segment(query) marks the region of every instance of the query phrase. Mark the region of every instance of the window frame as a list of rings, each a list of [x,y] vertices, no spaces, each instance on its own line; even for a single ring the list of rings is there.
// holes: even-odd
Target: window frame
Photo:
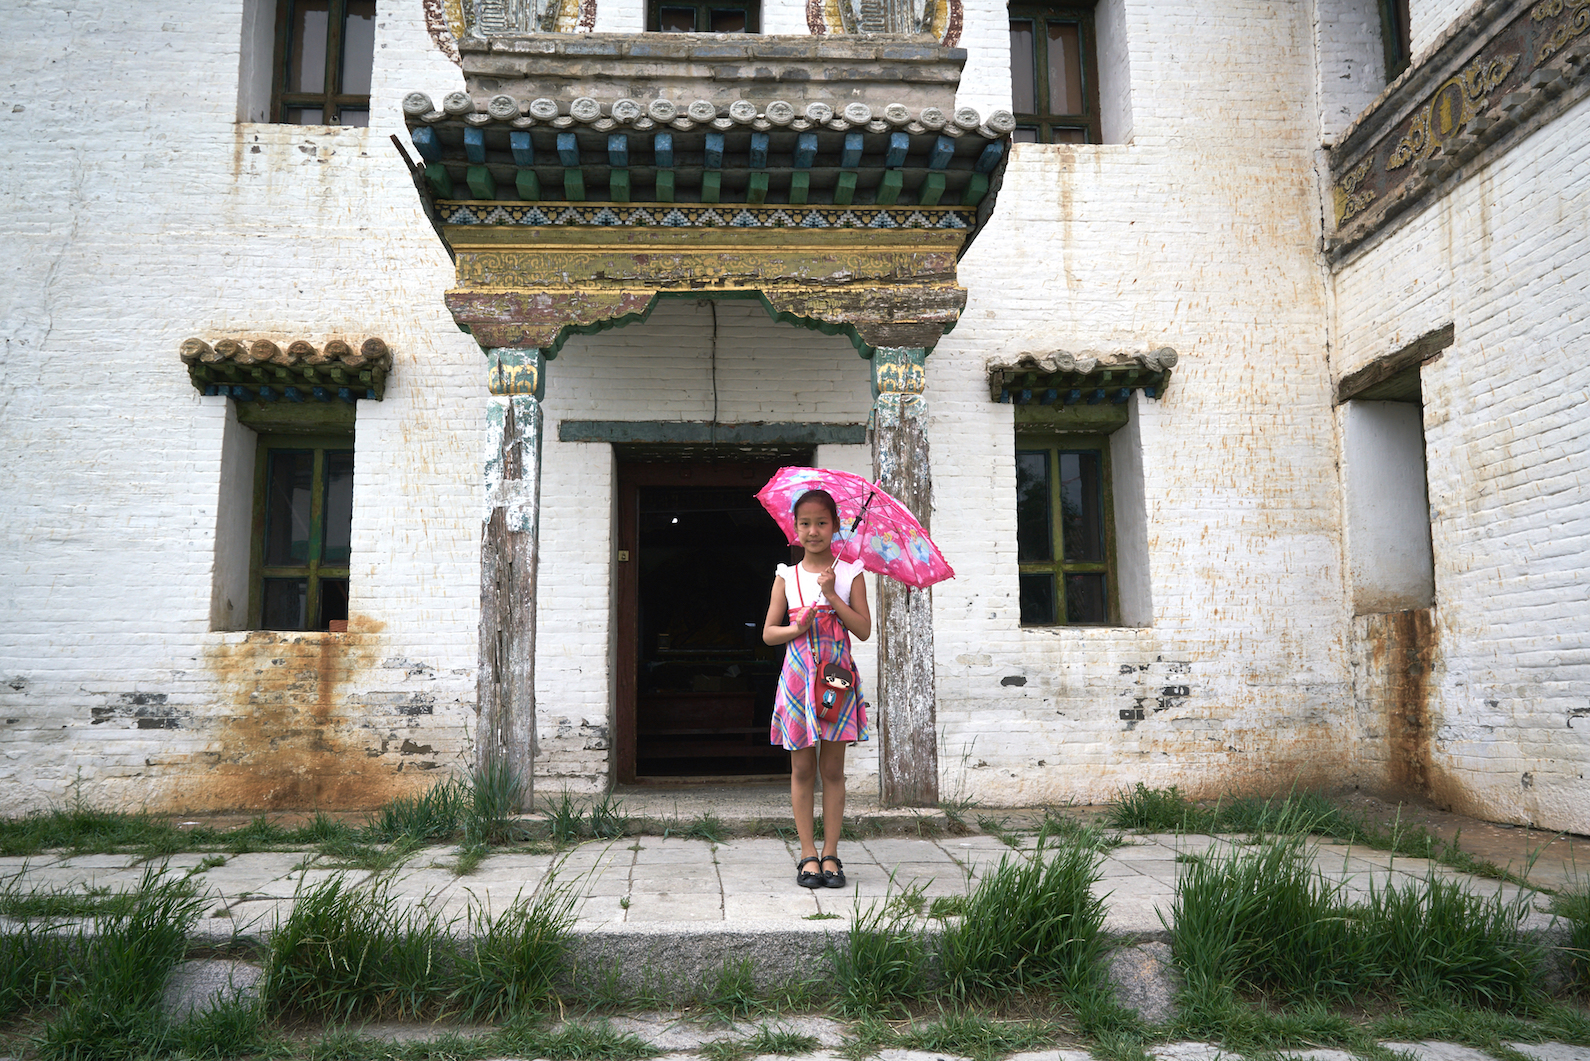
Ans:
[[[1411,18],[1409,0],[1379,0],[1386,82],[1390,85],[1411,63]]]
[[[340,565],[324,564],[321,558],[325,537],[325,474],[327,454],[333,452],[355,453],[353,433],[261,433],[256,442],[254,497],[251,527],[248,630],[278,630],[263,624],[264,582],[270,578],[303,578],[307,581],[305,601],[305,626],[297,630],[279,630],[283,632],[324,632],[328,629],[313,625],[321,604],[321,583],[327,579],[348,581],[351,592],[351,563]],[[314,457],[311,485],[310,548],[304,567],[269,565],[265,562],[270,455],[274,452],[298,452],[313,451]]]
[[[1046,629],[1058,627],[1114,627],[1121,626],[1110,439],[1108,435],[1091,432],[1059,432],[1051,430],[1021,430],[1017,427],[1012,454],[1013,466],[1018,454],[1041,450],[1048,453],[1054,473],[1050,476],[1049,519],[1051,539],[1051,560],[1018,562],[1018,609],[1020,600],[1019,575],[1050,574],[1054,577],[1056,618],[1053,622],[1037,623],[1019,619],[1019,626],[1028,629]],[[1065,559],[1062,512],[1060,498],[1059,454],[1095,451],[1099,456],[1100,512],[1104,559],[1096,561],[1069,561]],[[1072,622],[1066,614],[1065,575],[1103,572],[1106,581],[1105,618],[1102,622]]]
[[[761,0],[648,0],[647,7],[647,32],[660,32],[677,33],[682,31],[662,30],[661,25],[661,15],[663,7],[676,8],[693,8],[696,13],[696,21],[699,26],[704,17],[709,26],[711,12],[715,10],[745,10],[747,25],[743,32],[747,34],[761,34]],[[695,33],[712,33],[710,29],[696,29]]]
[[[318,93],[288,92],[286,86],[290,56],[292,16],[295,0],[277,0],[269,122],[276,124],[302,124],[288,122],[285,115],[289,109],[320,106],[322,114],[321,126],[342,127],[342,110],[364,110],[367,128],[372,96],[339,92],[343,79],[343,32],[348,0],[328,0],[328,18],[323,89]]]
[[[1038,107],[1034,112],[1014,112],[1017,130],[1036,127],[1039,143],[1073,143],[1054,139],[1054,129],[1083,129],[1087,144],[1099,144],[1103,141],[1098,76],[1098,51],[1093,4],[1012,2],[1007,7],[1008,21],[1029,20],[1033,23],[1033,98]],[[1048,39],[1042,28],[1047,21],[1077,22],[1080,27],[1079,46],[1084,113],[1060,114],[1049,110]],[[1014,66],[1012,61],[1012,108],[1015,103]]]

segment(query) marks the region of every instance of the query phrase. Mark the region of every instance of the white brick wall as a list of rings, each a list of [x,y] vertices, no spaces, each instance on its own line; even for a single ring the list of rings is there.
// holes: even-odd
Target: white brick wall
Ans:
[[[1471,10],[1482,5],[1485,0],[1409,0],[1411,53],[1416,60],[1438,41],[1451,25]]]
[[[1314,0],[1314,44],[1316,56],[1318,112],[1322,141],[1332,144],[1386,86],[1385,63],[1379,0]]]
[[[1336,276],[1336,373],[1346,373],[1446,322],[1454,324],[1455,344],[1422,372],[1436,590],[1437,655],[1428,703],[1433,781],[1438,797],[1463,810],[1493,818],[1581,832],[1590,828],[1583,778],[1589,760],[1590,595],[1584,574],[1590,549],[1590,505],[1584,485],[1590,450],[1583,400],[1590,377],[1582,359],[1584,294],[1590,284],[1587,262],[1590,105],[1582,102],[1500,160],[1474,174]],[[1367,730],[1383,724],[1381,703],[1360,697]],[[1362,670],[1378,647],[1371,642],[1354,647]]]

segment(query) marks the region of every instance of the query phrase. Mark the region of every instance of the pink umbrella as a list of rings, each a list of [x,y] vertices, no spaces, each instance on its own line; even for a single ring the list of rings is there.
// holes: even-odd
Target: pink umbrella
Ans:
[[[865,478],[842,471],[804,467],[782,467],[756,496],[778,523],[792,545],[797,544],[793,511],[794,502],[808,490],[823,489],[832,495],[838,507],[841,526],[834,537],[834,554],[845,561],[860,562],[866,569],[916,587],[926,587],[954,576],[953,570],[911,512],[902,503]]]

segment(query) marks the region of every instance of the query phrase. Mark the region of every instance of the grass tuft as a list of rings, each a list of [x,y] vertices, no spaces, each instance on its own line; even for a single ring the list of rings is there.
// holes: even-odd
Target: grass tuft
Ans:
[[[373,813],[364,831],[368,839],[375,842],[390,843],[406,838],[421,844],[438,843],[448,840],[458,831],[471,801],[472,789],[457,778],[439,782],[418,796],[394,798]]]
[[[471,776],[468,806],[464,813],[463,828],[466,845],[501,845],[512,839],[516,817],[524,802],[525,780],[505,762],[495,761],[476,769]]]
[[[496,1020],[511,1014],[544,1007],[556,999],[556,984],[566,962],[570,932],[574,924],[576,896],[567,889],[556,887],[551,877],[532,900],[521,895],[499,916],[493,919],[483,907],[470,909],[471,934],[475,942],[454,997],[457,1009],[469,1020]]]
[[[901,1012],[905,1003],[920,998],[926,988],[924,972],[928,964],[927,944],[921,928],[907,922],[910,913],[891,900],[881,905],[875,904],[864,911],[857,907],[848,933],[829,940],[828,951],[837,1008],[841,1014],[854,1017]]]

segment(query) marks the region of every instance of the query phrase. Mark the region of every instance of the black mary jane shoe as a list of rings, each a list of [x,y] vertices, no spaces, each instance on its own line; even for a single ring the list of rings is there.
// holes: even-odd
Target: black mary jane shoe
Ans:
[[[846,879],[843,869],[843,862],[836,856],[823,856],[820,863],[821,864],[831,861],[838,867],[833,871],[824,871],[821,878],[823,887],[834,889],[843,888],[846,884]]]
[[[804,866],[809,863],[816,863],[821,868],[821,860],[815,856],[808,856],[797,861],[797,871],[796,882],[799,886],[811,889],[824,887],[826,879],[824,873],[804,870]]]

